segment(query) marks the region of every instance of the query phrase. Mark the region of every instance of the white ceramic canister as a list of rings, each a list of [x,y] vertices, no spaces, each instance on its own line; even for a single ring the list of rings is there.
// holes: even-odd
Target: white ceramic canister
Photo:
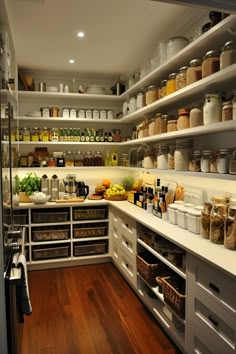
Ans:
[[[189,231],[196,234],[200,234],[200,226],[201,214],[201,210],[204,208],[202,207],[198,209],[196,206],[196,208],[192,208],[188,210],[187,215],[187,227]]]
[[[131,97],[129,101],[129,113],[133,113],[135,112],[137,108],[136,107],[136,99],[135,97]]]
[[[179,209],[182,205],[183,207],[184,201],[175,201],[175,202],[168,205],[168,210],[167,208],[168,214],[168,219],[170,223],[177,225],[177,213],[178,207]]]
[[[222,118],[222,101],[220,95],[217,93],[210,93],[205,95],[205,100],[203,108],[203,121],[204,125],[212,124],[213,123],[221,122]]]
[[[195,205],[191,203],[187,203],[177,209],[177,222],[178,226],[184,229],[187,229],[187,214],[190,209]]]
[[[166,49],[167,56],[167,60],[171,59],[174,55],[175,55],[186,46],[189,44],[189,40],[187,38],[183,37],[172,37],[174,38],[170,38],[167,42]]]

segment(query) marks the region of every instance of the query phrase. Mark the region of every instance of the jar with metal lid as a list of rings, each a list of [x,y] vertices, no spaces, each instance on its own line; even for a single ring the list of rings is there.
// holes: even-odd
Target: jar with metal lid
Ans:
[[[167,132],[177,131],[177,120],[168,120],[167,125]]]
[[[135,97],[131,97],[129,101],[129,113],[134,113],[136,110],[136,99]]]
[[[203,210],[201,211],[200,228],[200,233],[203,238],[208,239],[209,239],[210,235],[210,218],[212,206],[212,202],[206,201],[208,202],[204,202]]]
[[[236,173],[236,148],[234,148],[232,155],[230,159],[229,166],[229,173],[235,175]]]
[[[226,121],[234,119],[233,118],[233,105],[232,101],[225,101],[227,102],[223,102],[222,111],[222,121]]]
[[[70,108],[70,118],[77,118],[77,112],[76,108]]]
[[[56,167],[56,161],[55,157],[50,157],[47,161],[47,167]]]
[[[221,122],[222,116],[222,103],[220,95],[217,93],[209,93],[205,95],[205,100],[203,108],[203,119],[204,125],[220,122]]]
[[[169,170],[173,170],[175,169],[175,165],[174,156],[176,145],[174,144],[169,144],[168,160],[168,168]]]
[[[74,156],[74,166],[76,167],[80,167],[84,165],[84,157],[83,152],[79,151],[77,151]]]
[[[168,157],[169,147],[168,145],[160,144],[158,150],[157,163],[158,169],[163,170],[167,170],[168,168]]]
[[[166,96],[167,95],[166,90],[167,80],[163,80],[161,81],[160,92],[160,98],[162,98]]]
[[[78,118],[85,118],[85,109],[79,109],[78,112]]]
[[[229,163],[230,159],[232,156],[232,149],[221,149],[218,151],[218,155],[216,163],[217,165],[217,171],[218,173],[223,174],[229,173]]]
[[[25,142],[29,142],[31,139],[31,133],[30,128],[26,127],[24,127],[23,130],[23,141]]]
[[[178,90],[184,88],[186,85],[186,72],[188,67],[186,66],[184,66],[180,68],[179,71],[176,76],[176,90]]]
[[[217,51],[211,50],[206,53],[203,59],[202,66],[202,78],[204,78],[215,73],[220,70],[220,59],[216,52]]]
[[[226,218],[225,222],[224,239],[224,245],[227,249],[236,250],[236,206],[230,206],[229,209],[228,215]]]
[[[193,152],[191,162],[190,160],[189,167],[189,171],[194,172],[200,172],[201,170],[201,159],[202,155],[200,151],[198,150],[197,150]]]
[[[201,172],[208,173],[210,172],[210,165],[212,157],[212,151],[210,150],[204,150],[203,152],[202,150],[201,165]]]
[[[184,109],[179,109],[178,112],[177,129],[178,130],[182,130],[186,129],[190,127],[189,116],[189,110],[182,108]]]
[[[156,127],[156,119],[155,117],[151,119],[149,123],[149,136],[152,136],[157,134]]]
[[[50,136],[49,131],[50,130],[46,127],[44,127],[41,132],[41,135],[42,139],[40,139],[44,142],[48,142],[49,140],[49,134]]]
[[[151,148],[147,148],[144,153],[143,166],[144,168],[149,169],[153,169],[154,167],[155,154],[155,150]]]
[[[221,70],[235,63],[236,63],[236,41],[229,41],[227,42],[226,42],[221,53],[220,58],[220,70]]]
[[[190,128],[198,127],[203,125],[203,112],[201,108],[199,108],[195,107],[197,108],[192,108],[190,111],[189,122]]]
[[[92,152],[91,151],[87,151],[84,156],[84,166],[94,166],[94,156]]]
[[[184,141],[177,141],[176,144],[176,148],[174,156],[175,162],[175,170],[178,171],[188,171],[189,167],[189,163],[191,159],[192,155],[192,141],[186,140],[182,140]]]
[[[36,127],[35,127],[31,129],[31,140],[35,142],[39,141],[39,129]]]
[[[72,152],[71,151],[67,151],[65,154],[65,167],[74,167],[74,156]]]
[[[62,117],[65,118],[69,118],[70,114],[70,112],[69,108],[63,108],[62,111]]]
[[[152,85],[148,87],[146,94],[146,105],[148,105],[154,102],[159,99],[159,89],[157,85]]]
[[[210,220],[210,241],[217,244],[223,244],[224,242],[224,227],[227,214],[228,210],[228,206],[225,202],[225,198],[221,197],[223,198],[218,197],[220,198],[215,198],[213,204],[211,211]]]
[[[201,65],[202,63],[200,59],[194,59],[190,61],[189,66],[186,72],[186,84],[189,85],[195,82],[196,82],[202,78],[202,67]]]
[[[168,116],[166,115],[162,115],[161,113],[157,113],[156,116],[155,120],[156,128],[156,134],[166,133],[167,131],[167,120]]]
[[[217,168],[217,161],[218,153],[214,151],[213,150],[211,159],[210,164],[210,173],[218,173]]]
[[[168,78],[166,86],[166,95],[168,95],[176,91],[176,75],[178,74],[174,73],[171,73],[168,77]]]

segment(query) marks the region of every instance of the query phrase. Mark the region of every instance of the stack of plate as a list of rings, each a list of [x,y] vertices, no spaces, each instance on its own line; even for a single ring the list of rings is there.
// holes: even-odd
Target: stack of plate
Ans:
[[[92,85],[87,87],[85,92],[88,94],[96,94],[101,95],[105,94],[105,87],[100,86],[96,85]]]
[[[27,112],[26,115],[26,116],[31,117],[41,117],[41,112],[39,111],[29,111],[31,112]]]

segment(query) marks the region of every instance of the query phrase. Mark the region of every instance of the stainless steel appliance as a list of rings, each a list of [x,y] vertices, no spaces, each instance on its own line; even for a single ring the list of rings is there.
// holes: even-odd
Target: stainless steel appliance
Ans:
[[[76,194],[77,196],[85,199],[89,193],[89,186],[87,185],[85,185],[85,183],[81,181],[77,182],[77,189]]]
[[[76,179],[76,175],[74,174],[67,174],[65,179],[62,181],[64,181],[65,193],[74,194],[76,194],[76,183],[77,185]]]

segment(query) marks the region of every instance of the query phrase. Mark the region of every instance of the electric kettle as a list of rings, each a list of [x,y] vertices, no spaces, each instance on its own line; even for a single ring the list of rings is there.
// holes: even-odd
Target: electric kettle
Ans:
[[[86,184],[82,181],[78,181],[80,182],[77,182],[77,190],[76,194],[77,196],[85,199],[89,193],[89,186],[85,185]]]

